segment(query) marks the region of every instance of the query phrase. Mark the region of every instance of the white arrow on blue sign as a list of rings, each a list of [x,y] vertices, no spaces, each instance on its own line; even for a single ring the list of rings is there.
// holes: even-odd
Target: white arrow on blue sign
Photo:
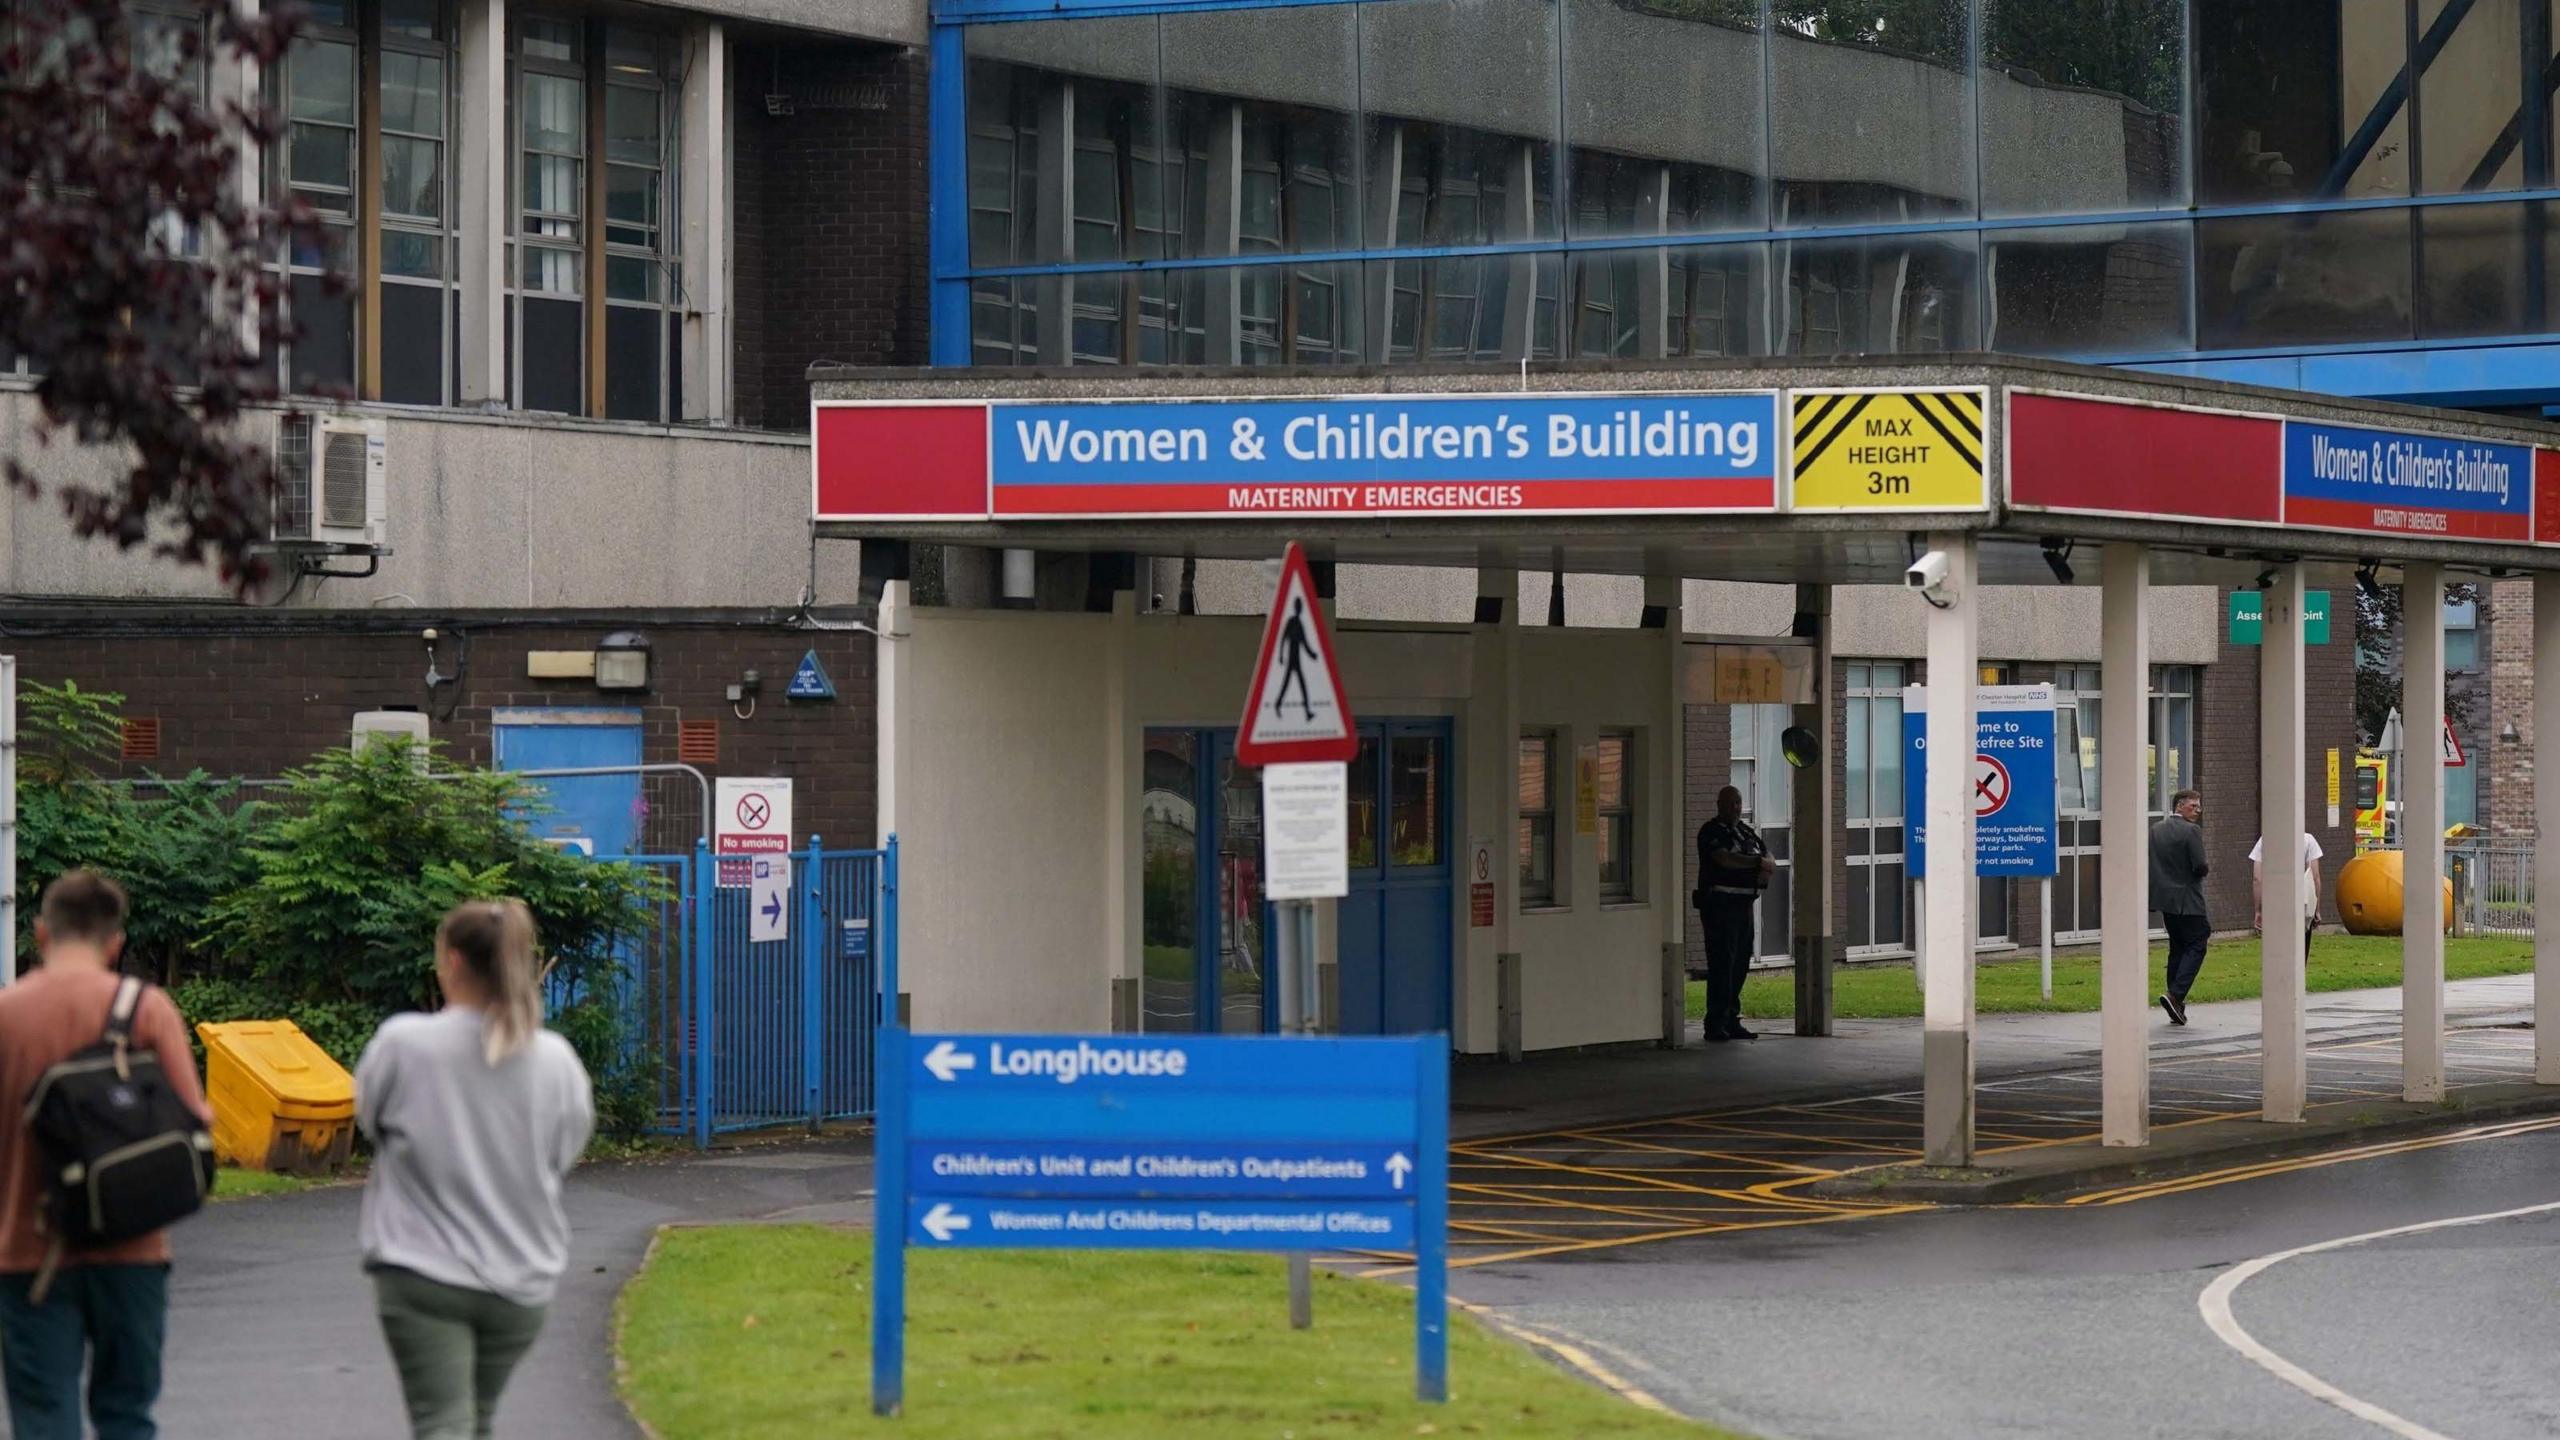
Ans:
[[[902,1403],[905,1248],[1113,1248],[1412,1253],[1415,1275],[1417,1394],[1446,1399],[1447,1037],[1438,1035],[1391,1039],[1025,1035],[912,1036],[892,1024],[880,1030],[875,1189],[874,1411],[894,1415]]]

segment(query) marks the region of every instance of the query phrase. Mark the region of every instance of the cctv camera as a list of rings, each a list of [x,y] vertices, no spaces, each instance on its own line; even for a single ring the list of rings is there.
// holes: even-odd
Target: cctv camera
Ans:
[[[429,627],[422,630],[421,637],[424,642],[431,644],[435,643],[440,637],[437,628]]]
[[[1907,568],[1904,578],[1908,587],[1934,598],[1942,592],[1949,574],[1949,561],[1945,552],[1933,550],[1923,555]]]

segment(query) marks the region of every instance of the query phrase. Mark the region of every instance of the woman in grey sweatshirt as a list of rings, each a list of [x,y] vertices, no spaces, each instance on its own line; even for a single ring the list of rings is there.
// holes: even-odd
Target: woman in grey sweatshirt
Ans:
[[[416,1440],[486,1440],[502,1386],[537,1334],[566,1263],[569,1237],[560,1186],[591,1136],[594,1118],[589,1078],[566,1040],[543,1027],[533,922],[520,900],[458,905],[444,920],[436,937],[436,967],[446,1006],[435,1014],[402,1014],[383,1023],[356,1066],[357,1120],[377,1150],[361,1209],[360,1243]]]

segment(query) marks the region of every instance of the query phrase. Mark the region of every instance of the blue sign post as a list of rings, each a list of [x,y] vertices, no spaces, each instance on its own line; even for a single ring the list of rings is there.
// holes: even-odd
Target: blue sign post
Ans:
[[[1385,1039],[912,1034],[887,1026],[879,1034],[876,1132],[873,1411],[894,1416],[902,1406],[906,1250],[977,1248],[1209,1249],[1290,1252],[1411,1249],[1416,1258],[1417,1393],[1426,1401],[1446,1400],[1447,1043],[1445,1035]]]
[[[1976,872],[1983,876],[2053,876],[2058,870],[2057,765],[2054,691],[2050,685],[1978,686],[1976,758],[1972,773]],[[1925,875],[1925,688],[1906,689],[1903,718],[1905,815],[1910,837],[1905,853],[1909,876],[1917,880]]]

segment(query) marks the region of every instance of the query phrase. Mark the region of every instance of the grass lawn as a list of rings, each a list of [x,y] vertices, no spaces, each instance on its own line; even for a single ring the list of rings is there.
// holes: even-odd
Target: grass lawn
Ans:
[[[1284,1267],[1277,1257],[1147,1252],[952,1252],[911,1255],[905,1417],[881,1422],[869,1414],[869,1234],[820,1228],[744,1226],[670,1230],[619,1304],[619,1345],[625,1397],[662,1440],[833,1434],[991,1440],[1104,1435],[1116,1440],[1453,1435],[1520,1437],[1708,1437],[1719,1433],[1620,1401],[1453,1311],[1450,1350],[1453,1402],[1435,1407],[1413,1400],[1412,1301],[1408,1290],[1318,1272],[1312,1331],[1287,1328]]]
[[[2030,954],[1984,960],[1976,970],[1978,1012],[2092,1012],[2099,1008],[2099,961],[2094,951],[2055,957],[2053,999],[2040,996],[2038,960]],[[2400,979],[2400,939],[2323,933],[2314,940],[2307,973],[2308,990],[2318,992],[2396,986]],[[1840,968],[1834,975],[1834,1012],[1841,1018],[1917,1017],[1921,1012],[1920,996],[1908,961]],[[2260,944],[2255,938],[2215,942],[2189,998],[2193,1003],[2256,998],[2259,994]],[[2527,973],[2532,969],[2532,942],[2522,938],[2484,937],[2446,940],[2447,979]],[[1793,1015],[1792,976],[1782,971],[1748,979],[1742,1004],[1747,1019],[1784,1019]],[[2155,947],[2151,953],[2149,994],[2161,991],[2165,951]],[[1703,983],[1690,982],[1687,995],[1688,1015],[1695,1019],[1703,1015]]]
[[[288,1194],[337,1183],[354,1177],[310,1178],[225,1166],[217,1172],[212,1198],[217,1201],[264,1195]]]

